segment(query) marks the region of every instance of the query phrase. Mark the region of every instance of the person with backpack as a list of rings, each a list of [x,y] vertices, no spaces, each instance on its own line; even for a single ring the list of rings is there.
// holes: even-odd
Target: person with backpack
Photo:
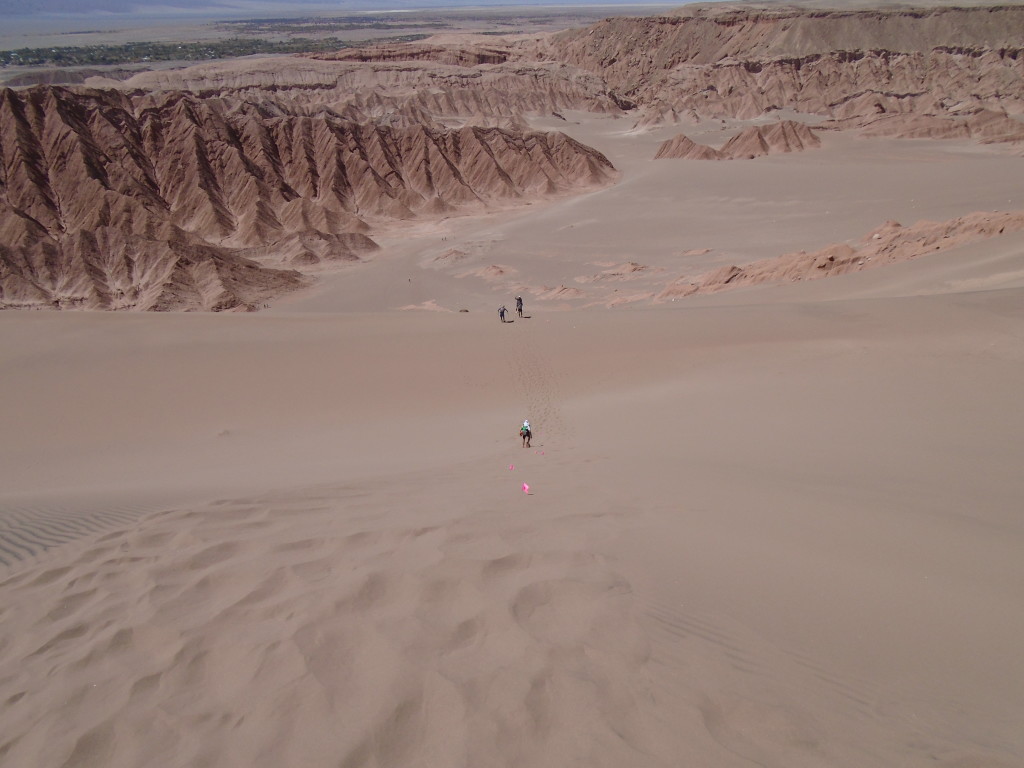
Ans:
[[[516,310],[519,317],[522,318],[523,316],[523,300],[521,296],[517,296],[515,299],[516,305]]]
[[[520,435],[523,441],[523,447],[530,447],[530,443],[532,436],[532,432],[530,424],[528,420],[524,420],[522,427],[520,429]]]

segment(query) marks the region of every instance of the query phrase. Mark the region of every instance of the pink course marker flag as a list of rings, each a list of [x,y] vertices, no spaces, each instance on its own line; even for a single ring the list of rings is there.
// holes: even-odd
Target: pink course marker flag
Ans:
[[[523,483],[522,489],[524,493],[529,493],[529,485],[525,483]]]
[[[514,465],[510,464],[509,466],[509,470],[511,471],[514,470]]]

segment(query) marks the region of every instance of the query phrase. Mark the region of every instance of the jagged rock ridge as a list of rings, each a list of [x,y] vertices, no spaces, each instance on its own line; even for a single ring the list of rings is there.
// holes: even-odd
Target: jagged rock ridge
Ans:
[[[1024,6],[1002,6],[990,8],[877,11],[777,11],[739,10],[688,17],[664,17],[641,19],[609,19],[584,30],[574,30],[555,35],[547,45],[546,55],[592,73],[600,73],[610,88],[643,106],[638,125],[722,117],[751,119],[782,107],[829,117],[853,126],[882,114],[912,113],[951,116],[984,110],[1024,115]]]
[[[288,66],[254,63],[207,64],[179,72],[151,72],[131,78],[123,87],[145,89],[189,89],[207,96],[254,99],[273,89],[273,101],[295,111],[329,109],[352,120],[399,126],[446,120],[492,124],[530,114],[573,109],[614,114],[634,110],[637,127],[713,118],[754,119],[784,108],[829,118],[835,128],[861,127],[884,117],[911,114],[953,120],[984,111],[1011,116],[1024,114],[1024,6],[999,6],[989,8],[876,11],[706,10],[692,16],[609,19],[582,30],[571,30],[549,38],[488,45],[383,45],[313,57]]]
[[[376,62],[399,61],[430,61],[446,65],[465,66],[474,66],[482,64],[503,64],[509,59],[509,50],[496,46],[466,45],[462,46],[436,45],[424,43],[398,44],[385,43],[356,48],[345,49],[335,52],[307,54],[308,58],[336,61]]]
[[[962,118],[946,119],[931,115],[903,114],[880,115],[877,119],[866,121],[861,133],[865,136],[890,136],[908,138],[971,138],[983,143],[1008,142],[1024,142],[1024,122],[1009,117],[1002,113],[990,110],[980,110]]]
[[[357,122],[385,122],[392,125],[423,124],[446,118],[464,118],[479,114],[502,119],[574,109],[596,113],[620,114],[621,110],[601,76],[550,62],[511,61],[497,65],[469,63],[473,57],[460,46],[446,46],[446,61],[464,61],[460,64],[437,63],[424,56],[420,46],[377,46],[352,52],[288,59],[217,62],[176,70],[151,71],[109,86],[147,92],[186,90],[202,96],[268,102],[293,114],[318,114],[326,110]]]
[[[550,43],[555,59],[576,65],[588,71],[603,71],[608,82],[618,85],[650,78],[655,72],[671,70],[682,64],[709,65],[731,59],[753,61],[781,58],[799,59],[845,51],[884,51],[895,54],[927,53],[936,50],[1020,49],[1024,24],[1024,7],[1007,5],[990,7],[844,11],[781,9],[773,11],[761,9],[731,9],[723,13],[712,11],[690,16],[666,16],[642,18],[610,18],[584,29],[569,30],[554,36]]]
[[[314,264],[326,259],[352,259],[376,246],[364,233],[390,220],[454,210],[481,210],[488,204],[608,182],[615,171],[603,156],[562,134],[520,133],[477,127],[449,130],[423,125],[407,128],[353,123],[326,112],[315,116],[288,114],[278,105],[199,97],[179,92],[137,98],[125,93],[44,87],[0,93],[0,259],[0,302],[8,306],[45,305],[148,309],[191,306],[208,309],[255,306],[266,295],[304,283],[299,274],[267,268]],[[196,276],[198,261],[218,276],[220,290]]]
[[[866,135],[959,136],[982,141],[1020,141],[1024,108],[1024,7],[882,11],[702,10],[676,17],[613,19],[547,39],[466,45],[437,44],[381,45],[325,57],[245,60],[136,75],[106,91],[46,87],[0,94],[0,243],[0,305],[49,304],[98,307],[252,307],[268,293],[301,284],[304,278],[288,269],[361,258],[375,247],[370,234],[393,219],[440,214],[610,181],[613,171],[604,157],[562,136],[529,133],[525,115],[575,109],[614,115],[632,112],[636,126],[718,117],[754,119],[784,108],[824,116],[824,128],[863,128]],[[775,147],[763,134],[739,135],[727,154],[748,157]],[[665,152],[717,156],[726,151],[690,146],[681,138]],[[791,135],[780,145],[799,148]]]
[[[662,143],[655,155],[655,159],[669,158],[676,159],[707,159],[716,160],[742,158],[750,159],[769,154],[794,152],[820,146],[820,139],[807,125],[793,121],[782,121],[770,125],[749,127],[727,141],[721,149],[695,143],[682,133]]]
[[[981,239],[1024,230],[1024,215],[1020,212],[977,212],[943,222],[922,221],[907,227],[893,221],[887,222],[855,243],[838,243],[811,253],[802,251],[757,261],[743,266],[729,265],[699,276],[678,278],[659,294],[658,299],[670,299],[701,293],[712,293],[741,286],[809,280],[855,272],[913,259]]]
[[[660,145],[653,159],[681,159],[714,160],[727,159],[718,150],[710,146],[695,142],[684,134],[680,133]]]

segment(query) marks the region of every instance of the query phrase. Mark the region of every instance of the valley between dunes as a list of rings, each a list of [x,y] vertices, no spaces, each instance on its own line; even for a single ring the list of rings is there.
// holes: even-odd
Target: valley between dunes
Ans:
[[[360,147],[364,175],[311,191],[341,165],[297,166],[259,153],[259,110],[154,95],[145,116],[112,90],[98,98],[119,127],[181,109],[231,146],[256,200],[171,183],[137,148],[170,145],[148,128],[126,130],[124,175],[91,176],[107,207],[50,205],[74,187],[8,169],[4,226],[18,233],[23,275],[4,284],[24,307],[47,304],[50,288],[22,276],[57,273],[57,252],[91,265],[103,242],[127,248],[103,270],[64,273],[72,307],[153,302],[153,308],[259,309],[254,312],[3,311],[0,315],[0,382],[5,436],[0,451],[0,767],[259,766],[700,766],[1013,768],[1024,763],[1024,558],[1024,408],[1024,187],[1019,144],[970,136],[901,138],[822,124],[846,118],[797,111],[665,119],[665,109],[590,109],[551,88],[560,108],[518,112],[505,127],[358,129],[332,114],[317,146]],[[717,150],[742,131],[778,125],[785,118],[810,127],[819,144],[747,159],[653,158],[679,134]],[[454,162],[432,208],[407,159],[416,135]],[[41,147],[71,147],[60,123],[81,104],[68,95],[62,112],[36,111]],[[481,170],[500,136],[521,175],[499,182]],[[301,107],[268,123],[282,137],[310,131]],[[501,324],[496,309],[520,294],[526,315]],[[222,77],[237,64],[156,77]],[[525,417],[535,426],[530,449],[515,434]],[[252,234],[244,216],[278,224]],[[67,156],[95,170],[101,154]],[[250,261],[277,277],[253,280]],[[750,134],[742,148],[771,144]]]

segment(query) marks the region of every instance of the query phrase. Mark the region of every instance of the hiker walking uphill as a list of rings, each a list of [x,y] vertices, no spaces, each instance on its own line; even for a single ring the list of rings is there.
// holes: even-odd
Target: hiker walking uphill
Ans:
[[[506,322],[505,316],[507,311],[506,307],[503,305],[501,305],[498,310],[499,317],[501,322],[504,323]]]
[[[523,424],[520,429],[520,433],[523,443],[523,447],[530,447],[530,442],[532,438],[532,430],[528,420],[524,420]]]
[[[515,299],[516,305],[516,312],[521,319],[523,316],[523,300],[521,296],[517,296]]]

